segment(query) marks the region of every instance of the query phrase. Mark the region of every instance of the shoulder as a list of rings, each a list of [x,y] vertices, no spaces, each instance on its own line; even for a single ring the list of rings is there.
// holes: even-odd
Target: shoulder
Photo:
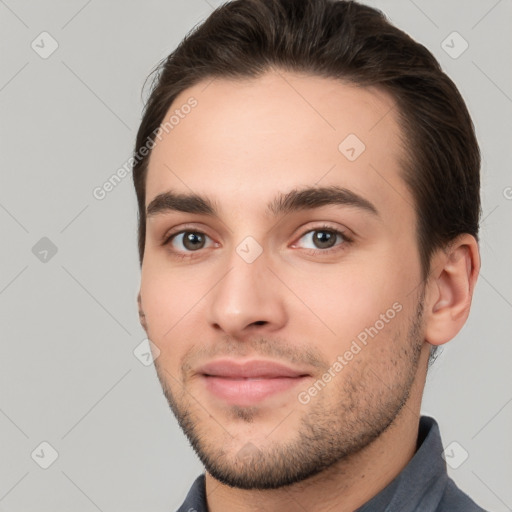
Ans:
[[[459,488],[451,478],[449,477],[440,502],[436,512],[488,512],[475,503],[472,499]]]

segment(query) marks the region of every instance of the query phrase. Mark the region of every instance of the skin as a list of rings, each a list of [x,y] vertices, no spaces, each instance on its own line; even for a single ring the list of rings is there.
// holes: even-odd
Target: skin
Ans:
[[[170,112],[195,96],[199,105],[155,145],[150,158],[145,205],[164,190],[213,196],[220,210],[220,219],[174,211],[148,218],[139,300],[141,322],[160,353],[154,362],[164,393],[179,423],[205,467],[209,511],[353,511],[371,499],[398,475],[415,453],[421,404],[430,347],[452,340],[466,321],[480,264],[477,241],[470,235],[459,236],[449,248],[434,253],[428,280],[422,280],[412,196],[401,177],[399,164],[402,148],[393,98],[376,88],[360,88],[330,79],[272,69],[257,79],[236,81],[216,78],[184,90],[171,106]],[[197,371],[199,365],[221,357],[273,359],[310,373],[307,385],[278,393],[251,407],[233,406],[209,393]],[[275,219],[265,214],[265,206],[277,193],[307,186],[344,186],[372,202],[380,214],[376,216],[352,206],[330,206],[290,213]],[[306,405],[298,400],[298,392],[309,389],[351,346],[352,341],[397,302],[402,308]],[[312,238],[325,224],[353,236],[352,244],[337,238],[334,252],[326,253]],[[364,142],[366,150],[352,163],[337,148],[351,132]],[[181,236],[163,246],[165,236],[181,229],[206,233],[204,246],[185,245]],[[248,235],[257,241],[263,252],[250,264],[235,249]],[[193,255],[190,259],[176,259],[176,253]]]

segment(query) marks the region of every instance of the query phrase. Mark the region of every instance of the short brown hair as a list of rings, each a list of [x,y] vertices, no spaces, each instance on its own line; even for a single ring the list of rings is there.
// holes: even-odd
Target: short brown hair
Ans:
[[[480,214],[480,153],[472,121],[463,99],[454,83],[442,70],[436,59],[425,47],[391,24],[380,10],[349,0],[235,0],[219,7],[201,24],[193,29],[170,55],[159,64],[137,136],[135,152],[154,136],[176,96],[187,88],[207,78],[255,78],[271,68],[310,73],[317,76],[338,79],[361,86],[377,86],[390,93],[396,103],[405,151],[401,166],[402,176],[414,198],[417,221],[417,235],[423,278],[429,275],[431,256],[434,250],[444,246],[460,234],[469,233],[477,239]],[[145,242],[145,188],[149,156],[135,160],[133,176],[139,206],[139,257],[142,266]]]

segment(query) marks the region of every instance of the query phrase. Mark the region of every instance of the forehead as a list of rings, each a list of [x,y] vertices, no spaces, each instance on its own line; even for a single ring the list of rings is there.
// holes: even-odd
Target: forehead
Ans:
[[[278,190],[284,193],[295,187],[336,185],[349,189],[396,213],[412,215],[412,199],[400,175],[400,157],[404,157],[395,101],[387,92],[373,87],[360,87],[329,78],[279,71],[270,71],[257,78],[239,80],[209,79],[185,90],[176,98],[162,122],[172,120],[156,144],[150,157],[146,187],[146,206],[159,194],[168,190],[180,193],[193,193],[213,197],[226,214],[236,208],[246,212],[265,208],[269,199]]]

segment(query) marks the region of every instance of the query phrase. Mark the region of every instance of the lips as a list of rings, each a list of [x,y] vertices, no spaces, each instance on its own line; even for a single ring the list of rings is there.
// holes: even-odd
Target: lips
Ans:
[[[242,362],[224,359],[211,362],[201,367],[197,371],[201,378],[202,384],[209,395],[226,403],[244,407],[262,403],[273,396],[292,391],[296,387],[304,383],[309,376],[307,372],[272,361],[266,360],[254,360]]]
[[[245,379],[250,380],[263,379],[282,378],[286,377],[291,378],[303,377],[309,375],[308,373],[299,369],[295,369],[274,361],[264,360],[250,360],[242,363],[227,359],[211,362],[199,368],[197,372],[206,376],[219,377],[229,379]]]

